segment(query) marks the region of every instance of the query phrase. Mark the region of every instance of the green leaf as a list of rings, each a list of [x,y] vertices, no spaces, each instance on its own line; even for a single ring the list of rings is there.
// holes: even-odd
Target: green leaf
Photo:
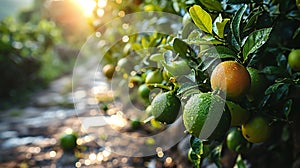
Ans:
[[[191,155],[190,159],[191,158],[194,165],[194,167],[199,168],[200,168],[201,156],[203,153],[203,144],[201,140],[193,136],[192,136],[190,140],[191,149],[192,149]]]
[[[194,23],[190,22],[187,24],[186,24],[182,30],[182,38],[184,39],[188,38],[191,33],[196,29],[197,29],[196,25]]]
[[[219,1],[215,0],[199,0],[202,5],[203,5],[208,9],[215,11],[221,12],[223,10],[222,5]]]
[[[300,27],[298,27],[296,31],[294,33],[292,38],[295,39],[300,33]]]
[[[173,44],[173,48],[178,54],[179,52],[180,57],[182,57],[184,59],[191,59],[193,60],[196,56],[196,55],[193,50],[188,44],[181,40],[177,38],[175,38]]]
[[[261,15],[262,12],[258,10],[258,11],[255,12],[249,19],[249,20],[246,25],[243,29],[245,29],[243,31],[245,32],[249,30],[254,26],[255,26],[255,23],[260,15]]]
[[[152,61],[157,62],[165,60],[164,59],[164,58],[163,54],[159,53],[151,55],[149,59]]]
[[[241,45],[240,28],[240,26],[243,15],[247,8],[247,5],[243,5],[236,13],[234,16],[230,25],[230,28],[232,32],[232,35],[234,39],[239,45],[239,47],[237,49],[239,50]]]
[[[189,9],[189,13],[190,13],[192,19],[197,26],[198,27],[203,31],[207,33],[213,34],[212,33],[212,19],[210,15],[198,5],[194,5]]]
[[[237,53],[228,48],[224,46],[216,46],[215,49],[219,55],[220,58],[235,58],[233,59],[237,58]]]
[[[228,19],[223,19],[221,15],[220,15],[215,19],[214,26],[214,31],[220,38],[224,38],[224,30],[226,25],[230,19],[226,18]]]
[[[285,83],[276,83],[270,86],[266,89],[265,94],[266,95],[276,92],[280,86],[281,86]]]
[[[246,166],[241,156],[241,154],[239,154],[236,160],[235,166],[233,167],[242,168],[246,168]]]
[[[263,70],[262,68],[262,72],[268,75],[273,75],[284,76],[288,73],[285,71],[285,69],[275,66],[269,66],[265,67]]]
[[[194,152],[199,155],[203,154],[203,144],[201,140],[200,139],[193,136],[192,136],[190,140],[191,147]]]
[[[198,84],[191,82],[185,82],[187,83],[183,83],[177,91],[177,94],[182,95],[182,94],[191,90],[197,90],[197,93],[201,93],[200,92],[198,89]]]
[[[283,107],[283,111],[285,118],[288,118],[292,108],[293,101],[294,100],[290,99],[286,101]]]
[[[203,33],[199,32],[201,31],[195,30],[192,32],[191,32],[187,39],[187,41],[189,44],[204,45],[208,45],[212,44],[216,45],[218,44],[222,44],[222,42],[215,39],[212,35],[208,34],[207,34],[203,36]]]
[[[285,125],[282,130],[281,139],[282,140],[285,142],[289,140],[288,139],[290,138],[290,133],[289,126],[287,125]]]
[[[202,61],[200,64],[204,66],[200,69],[202,70],[206,70],[209,65],[212,67],[209,67],[213,69],[215,64],[213,63],[217,63],[220,62],[220,59],[235,59],[237,58],[237,54],[235,52],[228,48],[224,46],[218,46],[214,47],[211,47],[208,49],[200,52]],[[213,59],[215,60],[210,60]],[[214,62],[211,62],[212,61]],[[219,62],[216,62],[217,61]]]
[[[236,4],[249,3],[252,1],[250,0],[227,0],[226,3],[231,4]]]
[[[273,28],[266,28],[262,29],[255,31],[250,34],[246,40],[244,45],[243,46],[243,52],[244,60],[248,60],[247,59],[249,55],[249,54],[254,53],[256,51],[266,43],[269,37],[270,33],[272,29]]]
[[[279,90],[276,90],[275,99],[276,100],[278,101],[287,96],[289,91],[290,84],[284,84],[277,89]]]

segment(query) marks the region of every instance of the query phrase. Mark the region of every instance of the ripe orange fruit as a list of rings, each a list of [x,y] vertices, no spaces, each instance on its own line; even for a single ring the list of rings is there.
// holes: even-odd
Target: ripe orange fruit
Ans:
[[[109,79],[111,79],[112,78],[115,71],[115,66],[111,64],[108,64],[104,66],[102,70],[103,74]]]
[[[288,62],[291,68],[295,71],[300,71],[300,49],[295,49],[291,51],[288,57]]]
[[[210,82],[211,80],[211,86],[213,90],[220,90],[224,92],[228,98],[232,98],[233,99],[238,98],[244,95],[248,90],[250,86],[250,76],[246,68],[242,65],[235,61],[224,61],[226,62],[222,62],[216,66],[211,75]]]
[[[250,142],[253,143],[258,143],[266,141],[269,137],[271,133],[271,129],[272,130],[267,121],[264,117],[260,116],[254,116],[252,119],[242,126],[242,133],[245,139]]]
[[[183,117],[184,125],[187,131],[194,136],[203,139],[209,140],[218,139],[226,133],[230,126],[231,118],[230,113],[226,110],[224,110],[225,100],[218,95],[213,94],[210,92],[206,93],[202,93],[193,95],[187,102],[184,108]]]

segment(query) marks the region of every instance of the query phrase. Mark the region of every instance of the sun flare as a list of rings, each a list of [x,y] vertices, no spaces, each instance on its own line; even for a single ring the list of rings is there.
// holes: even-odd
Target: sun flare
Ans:
[[[93,15],[93,12],[97,4],[96,3],[94,0],[74,0],[82,9],[84,13],[85,16],[89,17]]]

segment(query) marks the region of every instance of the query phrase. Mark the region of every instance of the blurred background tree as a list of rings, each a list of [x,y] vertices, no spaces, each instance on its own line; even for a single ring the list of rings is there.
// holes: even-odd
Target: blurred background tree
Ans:
[[[0,108],[2,109],[14,106],[28,103],[27,99],[35,90],[43,88],[52,80],[66,73],[72,72],[73,65],[80,48],[92,30],[87,23],[87,16],[83,14],[83,9],[80,4],[73,0],[59,1],[33,0],[19,1],[15,0],[11,1],[1,1],[0,24],[0,69],[2,72],[2,78],[0,84]]]

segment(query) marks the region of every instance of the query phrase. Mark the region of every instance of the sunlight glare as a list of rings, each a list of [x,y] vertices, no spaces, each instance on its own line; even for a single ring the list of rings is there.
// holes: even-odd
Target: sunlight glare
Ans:
[[[93,15],[93,11],[96,6],[96,2],[93,0],[75,0],[82,9],[84,13],[85,16],[90,17]]]
[[[98,6],[99,8],[103,8],[106,7],[107,3],[107,0],[99,0],[98,2]]]

